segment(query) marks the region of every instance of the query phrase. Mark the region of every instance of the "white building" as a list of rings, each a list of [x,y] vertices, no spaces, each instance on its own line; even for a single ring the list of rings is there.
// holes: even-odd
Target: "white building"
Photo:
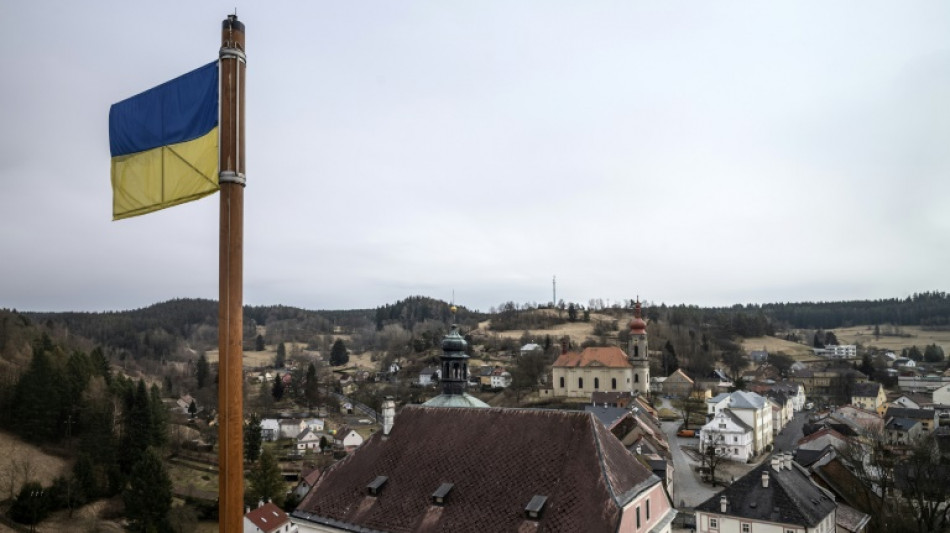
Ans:
[[[699,436],[700,442],[700,452],[705,454],[708,446],[714,446],[716,455],[722,455],[728,459],[735,461],[746,462],[754,456],[753,449],[753,429],[727,408],[719,410],[709,422],[701,428]]]
[[[747,425],[753,429],[753,455],[758,455],[766,451],[766,449],[773,441],[772,421],[773,417],[770,403],[763,397],[753,392],[737,391],[732,393],[723,393],[707,400],[707,416],[714,416],[721,410],[727,408]]]
[[[262,419],[260,423],[262,440],[272,442],[278,440],[280,437],[280,425],[279,420],[268,418],[266,419]]]
[[[857,357],[856,345],[826,345],[825,348],[827,357],[841,359],[849,359]]]

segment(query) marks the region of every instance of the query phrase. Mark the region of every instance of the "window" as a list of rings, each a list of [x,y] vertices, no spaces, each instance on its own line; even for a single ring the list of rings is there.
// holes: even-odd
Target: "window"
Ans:
[[[636,345],[634,347],[634,356],[635,358],[639,356],[639,347],[640,346]]]
[[[742,523],[741,526],[741,533],[751,533],[751,525],[748,523]]]
[[[638,530],[641,526],[641,518],[640,507],[636,507],[636,527]]]
[[[709,520],[710,528],[713,529],[718,529],[718,519],[716,518],[710,518]]]
[[[649,521],[650,519],[650,501],[648,498],[645,503],[645,510],[646,520]]]
[[[583,389],[584,385],[583,384],[583,378],[578,378],[578,388]]]
[[[594,379],[594,389],[597,390],[599,389],[599,379],[600,378],[596,377]]]
[[[616,378],[611,378],[611,388],[614,390],[618,389],[617,388],[617,382]]]
[[[564,388],[565,386],[565,379],[563,376],[559,378],[559,382],[560,388]]]
[[[634,377],[634,381],[635,383],[639,383],[639,374],[635,374]]]

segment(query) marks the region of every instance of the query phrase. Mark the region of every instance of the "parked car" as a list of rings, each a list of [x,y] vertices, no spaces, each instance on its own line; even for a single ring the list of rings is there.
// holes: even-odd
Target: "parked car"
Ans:
[[[679,437],[688,438],[692,438],[697,436],[695,430],[683,429],[677,433],[678,438]]]

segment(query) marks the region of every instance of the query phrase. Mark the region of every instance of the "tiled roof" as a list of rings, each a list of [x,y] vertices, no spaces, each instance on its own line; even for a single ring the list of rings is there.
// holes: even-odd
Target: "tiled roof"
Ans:
[[[691,378],[682,371],[682,369],[678,369],[666,378],[668,384],[669,383],[677,382],[693,384],[694,382]]]
[[[289,521],[288,515],[278,507],[275,504],[268,502],[246,514],[245,517],[264,532],[269,532],[274,531],[282,526]]]
[[[631,392],[594,391],[591,395],[591,403],[594,405],[601,405],[605,403],[610,404],[627,403],[634,398]]]
[[[922,420],[933,420],[935,417],[935,411],[931,409],[915,409],[911,408],[889,407],[885,413],[885,417],[889,418],[891,417],[908,418]]]
[[[793,458],[795,462],[804,467],[809,467],[830,453],[833,453],[834,449],[831,445],[827,445],[820,449],[808,449],[800,448],[795,451]]]
[[[885,425],[885,429],[903,431],[909,431],[914,426],[920,424],[919,420],[904,418],[895,417],[889,419]]]
[[[613,407],[591,406],[585,406],[585,412],[590,412],[594,414],[607,429],[610,429],[619,421],[630,413],[628,409]]]
[[[743,391],[735,391],[730,396],[730,402],[728,406],[734,409],[738,408],[747,409],[762,409],[765,405],[765,399],[756,393]]]
[[[407,406],[399,412],[389,436],[377,433],[355,453],[330,468],[293,514],[298,519],[362,530],[395,531],[516,531],[525,528],[555,531],[615,531],[619,527],[623,505],[660,481],[588,412],[527,409],[471,409]],[[538,524],[525,519],[525,507],[536,494],[548,497]],[[455,484],[443,507],[433,505],[431,495],[444,483]],[[368,495],[366,486],[380,475],[388,478],[377,497]]]
[[[852,386],[852,397],[857,397],[876,398],[880,391],[881,387],[880,383],[874,382],[868,382],[864,383],[854,383]]]
[[[585,367],[595,362],[607,367],[618,368],[628,368],[631,366],[627,359],[627,355],[618,347],[588,347],[580,353],[574,352],[569,352],[561,354],[555,362],[553,367]]]
[[[835,458],[825,464],[814,469],[816,475],[821,484],[830,489],[839,498],[850,505],[864,512],[872,512],[880,507],[881,500],[870,487],[855,476],[839,459]]]
[[[770,466],[770,462],[766,461],[722,491],[696,507],[696,510],[735,517],[789,524],[800,526],[813,527],[835,510],[836,504],[824,491],[811,482],[805,470],[793,463],[791,468],[782,468],[777,471]],[[728,502],[727,513],[720,513],[720,499],[724,495]],[[767,488],[762,486],[763,471],[769,474],[769,483]]]

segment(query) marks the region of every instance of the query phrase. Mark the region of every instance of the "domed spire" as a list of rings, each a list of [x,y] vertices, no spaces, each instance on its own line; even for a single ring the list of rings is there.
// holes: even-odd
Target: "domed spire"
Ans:
[[[428,406],[457,407],[488,407],[488,405],[465,392],[468,379],[468,362],[469,356],[464,352],[468,345],[460,333],[457,325],[453,324],[449,333],[443,338],[442,345],[443,354],[441,356],[441,376],[442,394],[424,403]]]
[[[630,332],[634,335],[646,335],[646,322],[642,319],[641,310],[641,305],[638,299],[635,304],[634,319],[630,323]]]

